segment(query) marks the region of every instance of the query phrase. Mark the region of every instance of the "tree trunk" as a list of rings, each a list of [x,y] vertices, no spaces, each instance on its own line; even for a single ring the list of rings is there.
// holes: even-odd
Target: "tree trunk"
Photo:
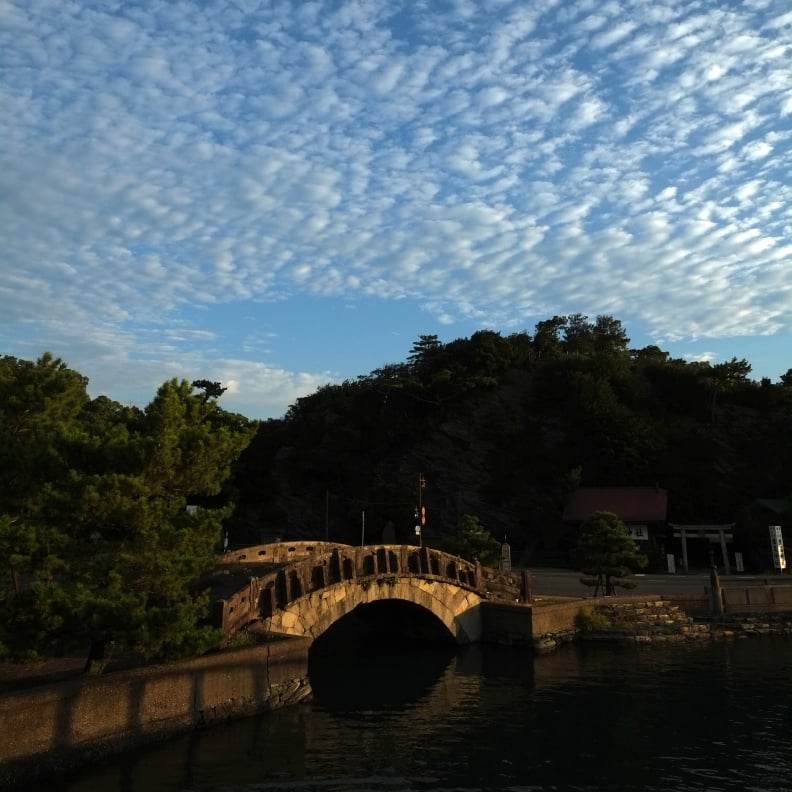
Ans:
[[[88,655],[84,669],[84,673],[90,675],[100,675],[104,670],[109,660],[107,653],[107,641],[103,639],[99,640],[92,639],[90,645]]]

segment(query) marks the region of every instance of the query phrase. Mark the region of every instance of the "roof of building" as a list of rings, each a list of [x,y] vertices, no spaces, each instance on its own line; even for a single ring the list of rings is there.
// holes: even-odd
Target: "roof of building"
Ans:
[[[658,487],[581,487],[576,490],[564,511],[563,516],[564,521],[576,522],[583,521],[597,511],[608,511],[614,513],[624,522],[665,522],[667,513],[667,491]]]

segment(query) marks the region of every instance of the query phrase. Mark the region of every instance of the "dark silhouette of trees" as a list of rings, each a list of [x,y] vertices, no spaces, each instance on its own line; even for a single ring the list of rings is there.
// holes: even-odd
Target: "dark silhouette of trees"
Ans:
[[[576,486],[658,485],[669,491],[669,521],[687,524],[733,522],[759,498],[788,499],[792,452],[792,369],[776,383],[751,381],[749,362],[736,359],[713,365],[676,359],[655,345],[633,350],[619,320],[574,314],[536,323],[534,334],[484,331],[443,344],[433,335],[420,335],[403,362],[389,363],[354,380],[325,386],[295,402],[282,418],[256,424],[219,408],[222,384],[206,380],[166,382],[144,410],[87,395],[85,378],[48,354],[35,362],[0,357],[0,557],[7,583],[0,593],[0,652],[48,654],[90,644],[98,663],[112,641],[142,655],[164,657],[201,650],[215,638],[201,624],[207,607],[196,583],[224,529],[233,544],[251,544],[273,536],[359,542],[361,511],[366,510],[366,535],[376,541],[387,524],[398,542],[414,542],[415,478],[421,471],[432,484],[423,494],[429,517],[422,541],[437,546],[455,538],[464,515],[471,515],[494,536],[508,535],[516,563],[567,563],[575,538],[561,516]],[[761,532],[752,528],[736,532],[746,559]]]
[[[253,448],[268,448],[255,464],[266,484],[272,533],[302,536],[330,534],[331,538],[357,541],[360,508],[367,506],[373,531],[378,520],[393,522],[400,540],[411,541],[413,477],[421,470],[432,477],[432,521],[424,536],[427,541],[454,534],[461,514],[475,514],[496,534],[507,533],[515,550],[531,561],[564,545],[560,515],[575,485],[660,485],[669,491],[669,520],[685,523],[730,522],[745,504],[758,497],[787,497],[786,468],[792,469],[790,387],[750,381],[748,363],[734,359],[717,365],[675,359],[655,345],[633,350],[622,323],[612,317],[575,314],[537,322],[533,336],[523,331],[506,336],[487,329],[443,344],[434,336],[419,336],[404,363],[389,363],[351,382],[326,387],[298,401],[281,421],[265,422]],[[239,515],[244,514],[248,496],[241,495]],[[250,452],[242,468],[254,463]]]

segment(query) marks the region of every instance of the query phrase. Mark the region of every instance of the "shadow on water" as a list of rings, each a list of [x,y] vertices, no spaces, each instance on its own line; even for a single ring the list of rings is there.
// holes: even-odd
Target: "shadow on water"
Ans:
[[[380,708],[403,708],[407,703],[421,700],[429,694],[448,670],[458,651],[458,647],[445,627],[430,613],[409,603],[384,601],[360,607],[335,624],[313,644],[309,657],[309,676],[315,705],[328,711],[350,712]],[[352,676],[349,668],[355,668]]]
[[[402,633],[395,629],[405,613],[378,609],[363,612],[315,644],[309,663],[315,702],[221,725],[120,757],[58,788],[67,792],[277,791],[288,792],[370,790],[377,792],[456,790],[589,790],[593,792],[787,792],[792,771],[789,744],[792,691],[792,641],[765,641],[642,648],[600,644],[570,645],[544,657],[502,646],[453,646],[431,621]]]

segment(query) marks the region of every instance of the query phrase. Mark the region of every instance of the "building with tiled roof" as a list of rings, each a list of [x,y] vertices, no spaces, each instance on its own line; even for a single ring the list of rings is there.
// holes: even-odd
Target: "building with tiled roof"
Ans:
[[[568,522],[582,522],[597,511],[608,511],[616,514],[626,524],[664,524],[667,516],[667,491],[658,487],[580,487],[574,493],[563,514],[563,521]]]
[[[563,522],[570,526],[578,526],[597,511],[606,511],[616,514],[627,527],[632,537],[642,552],[647,553],[654,549],[653,557],[664,553],[667,513],[667,491],[657,486],[639,487],[581,487],[575,490],[562,515]]]

